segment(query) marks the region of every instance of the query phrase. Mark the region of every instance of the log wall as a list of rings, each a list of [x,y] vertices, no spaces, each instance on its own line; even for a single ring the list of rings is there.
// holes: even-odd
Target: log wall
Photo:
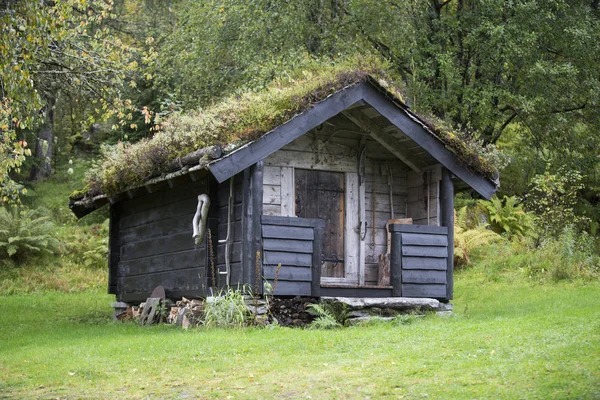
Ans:
[[[243,172],[231,178],[234,184],[233,189],[233,206],[231,209],[231,218],[229,255],[230,265],[230,285],[236,288],[238,284],[243,284],[242,269],[243,227],[242,221],[243,211]],[[226,271],[225,256],[226,244],[217,242],[227,239],[227,226],[229,207],[230,185],[230,181],[228,180],[218,185],[218,198],[217,203],[218,225],[218,237],[215,238],[216,252],[216,285],[222,288],[225,284],[225,275],[220,273]],[[208,272],[211,276],[213,272]]]
[[[110,238],[110,264],[109,283],[118,300],[134,303],[144,301],[156,286],[163,286],[168,296],[175,297],[188,296],[192,297],[204,295],[207,285],[206,277],[208,258],[206,241],[197,247],[192,236],[192,220],[197,207],[197,195],[207,193],[212,200],[217,193],[211,193],[208,177],[173,188],[168,188],[131,199],[125,200],[111,207],[112,220]],[[216,216],[216,205],[213,201],[209,213]]]

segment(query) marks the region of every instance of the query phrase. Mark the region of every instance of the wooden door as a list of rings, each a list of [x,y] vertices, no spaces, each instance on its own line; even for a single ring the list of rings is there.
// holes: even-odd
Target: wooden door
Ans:
[[[345,180],[344,173],[311,170],[295,169],[295,196],[296,216],[303,218],[319,218],[326,222],[324,231],[321,257],[322,263],[322,277],[329,278],[345,278],[344,251],[344,241],[345,189],[344,184]]]

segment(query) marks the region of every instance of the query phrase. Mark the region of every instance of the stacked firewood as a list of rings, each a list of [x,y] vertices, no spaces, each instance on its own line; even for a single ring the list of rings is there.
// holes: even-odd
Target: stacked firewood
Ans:
[[[188,330],[189,326],[193,326],[201,324],[202,317],[204,313],[204,301],[197,299],[188,299],[184,297],[182,299],[176,302],[175,306],[171,307],[170,311],[166,319],[167,323],[176,325]]]

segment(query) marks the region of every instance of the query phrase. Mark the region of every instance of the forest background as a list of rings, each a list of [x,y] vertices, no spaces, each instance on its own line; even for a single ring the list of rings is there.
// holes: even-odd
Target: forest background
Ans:
[[[68,193],[86,186],[85,170],[111,155],[111,145],[127,145],[152,136],[174,117],[208,106],[228,96],[302,78],[333,65],[376,63],[403,88],[405,101],[417,112],[435,116],[473,146],[492,157],[500,172],[501,189],[491,202],[477,201],[472,193],[461,193],[457,200],[457,265],[468,265],[476,247],[493,248],[487,252],[532,276],[547,276],[557,279],[599,276],[600,194],[600,1],[532,0],[508,1],[466,0],[382,0],[238,1],[78,0],[32,1],[0,0],[0,203],[0,259],[12,278],[3,282],[3,292],[34,290],[41,280],[18,281],[16,270],[28,264],[40,266],[40,254],[64,265],[106,266],[106,211],[99,211],[77,222],[67,207]]]

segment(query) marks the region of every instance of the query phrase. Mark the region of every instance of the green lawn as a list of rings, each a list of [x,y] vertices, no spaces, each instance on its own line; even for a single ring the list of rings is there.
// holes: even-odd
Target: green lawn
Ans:
[[[428,316],[407,325],[384,324],[327,331],[287,329],[193,330],[185,331],[168,326],[140,327],[133,324],[112,323],[109,318],[111,297],[100,292],[66,294],[55,292],[0,297],[0,398],[269,398],[543,398],[600,398],[600,283],[551,283],[543,285],[526,283],[483,282],[476,273],[462,273],[457,275],[454,317]]]

